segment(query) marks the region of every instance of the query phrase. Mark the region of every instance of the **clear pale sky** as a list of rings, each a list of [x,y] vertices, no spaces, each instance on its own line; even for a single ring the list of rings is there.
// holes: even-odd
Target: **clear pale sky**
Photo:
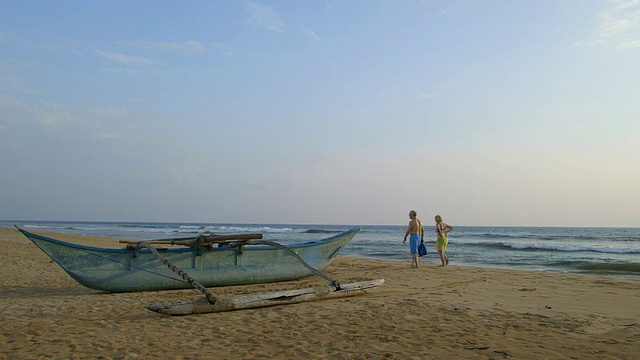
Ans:
[[[640,226],[640,0],[464,1],[23,1],[0,2],[0,220],[168,221],[300,224],[407,224],[407,212],[413,208],[427,224],[439,213],[448,223],[462,225],[599,226]]]

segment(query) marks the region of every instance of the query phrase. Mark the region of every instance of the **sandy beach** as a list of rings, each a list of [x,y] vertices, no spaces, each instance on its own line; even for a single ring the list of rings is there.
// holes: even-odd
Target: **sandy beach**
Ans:
[[[0,359],[95,359],[242,359],[261,358],[284,359],[504,359],[636,359],[640,348],[640,281],[615,278],[455,266],[455,254],[451,254],[453,264],[446,268],[426,263],[419,269],[412,269],[410,263],[339,256],[325,273],[344,283],[384,277],[386,283],[366,294],[349,298],[213,314],[173,317],[157,314],[144,308],[148,304],[195,299],[201,296],[196,290],[109,294],[95,291],[79,285],[16,229],[0,228],[0,262],[3,274],[0,280]],[[325,279],[310,277],[296,281],[210,289],[218,296],[258,293],[326,285]],[[97,246],[118,247],[117,240],[64,234],[41,233],[67,241]]]

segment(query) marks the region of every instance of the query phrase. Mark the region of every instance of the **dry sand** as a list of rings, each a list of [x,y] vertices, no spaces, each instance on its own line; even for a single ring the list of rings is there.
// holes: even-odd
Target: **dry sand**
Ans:
[[[338,257],[325,273],[344,283],[369,279],[385,278],[385,284],[365,295],[348,298],[223,313],[173,317],[153,313],[145,309],[146,304],[194,299],[202,296],[194,290],[114,294],[102,293],[80,286],[16,229],[0,228],[0,263],[2,271],[0,282],[0,359],[31,359],[42,358],[65,359],[248,359],[255,358],[294,359],[637,359],[640,355],[640,281],[579,275],[487,269],[451,265],[445,269],[426,263],[419,269],[411,269],[410,263]],[[211,289],[217,295],[246,294],[327,285],[320,277],[310,277],[298,281]],[[116,240],[55,233],[56,238],[73,242],[114,247]]]

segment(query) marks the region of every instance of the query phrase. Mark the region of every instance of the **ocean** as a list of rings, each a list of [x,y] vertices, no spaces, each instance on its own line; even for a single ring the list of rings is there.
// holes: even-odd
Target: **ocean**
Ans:
[[[450,259],[450,265],[460,265],[493,268],[572,273],[640,279],[640,228],[529,227],[461,226],[455,226],[455,230],[450,233],[447,253]],[[144,240],[194,236],[206,232],[218,234],[253,233],[262,233],[265,239],[286,244],[309,241],[334,235],[345,230],[358,226],[361,230],[342,252],[341,255],[397,261],[410,261],[408,242],[404,245],[402,241],[407,225],[389,226],[365,225],[302,225],[256,224],[176,223],[133,222],[72,222],[50,221],[0,221],[0,226],[11,227],[15,224],[32,232],[45,231]],[[425,226],[425,239],[429,253],[420,259],[421,263],[440,264],[435,247],[435,227]]]

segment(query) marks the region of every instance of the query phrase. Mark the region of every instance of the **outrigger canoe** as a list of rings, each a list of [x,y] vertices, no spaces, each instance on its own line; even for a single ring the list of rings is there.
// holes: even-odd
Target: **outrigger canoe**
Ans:
[[[216,241],[206,241],[200,237],[191,240],[181,239],[176,244],[188,246],[177,248],[156,248],[160,255],[176,267],[189,273],[193,279],[207,287],[286,281],[309,276],[314,274],[304,263],[319,271],[326,269],[340,252],[361,229],[356,227],[332,237],[290,245],[285,249],[270,245],[251,245],[251,240],[231,241],[224,246],[226,237],[222,236]],[[130,241],[126,248],[114,249],[93,247],[75,244],[32,233],[17,227],[20,231],[59,265],[75,280],[86,287],[97,290],[111,292],[132,292],[190,288],[192,286],[157,259],[150,249],[132,245],[139,245],[146,242]],[[154,242],[166,245],[169,240]]]

